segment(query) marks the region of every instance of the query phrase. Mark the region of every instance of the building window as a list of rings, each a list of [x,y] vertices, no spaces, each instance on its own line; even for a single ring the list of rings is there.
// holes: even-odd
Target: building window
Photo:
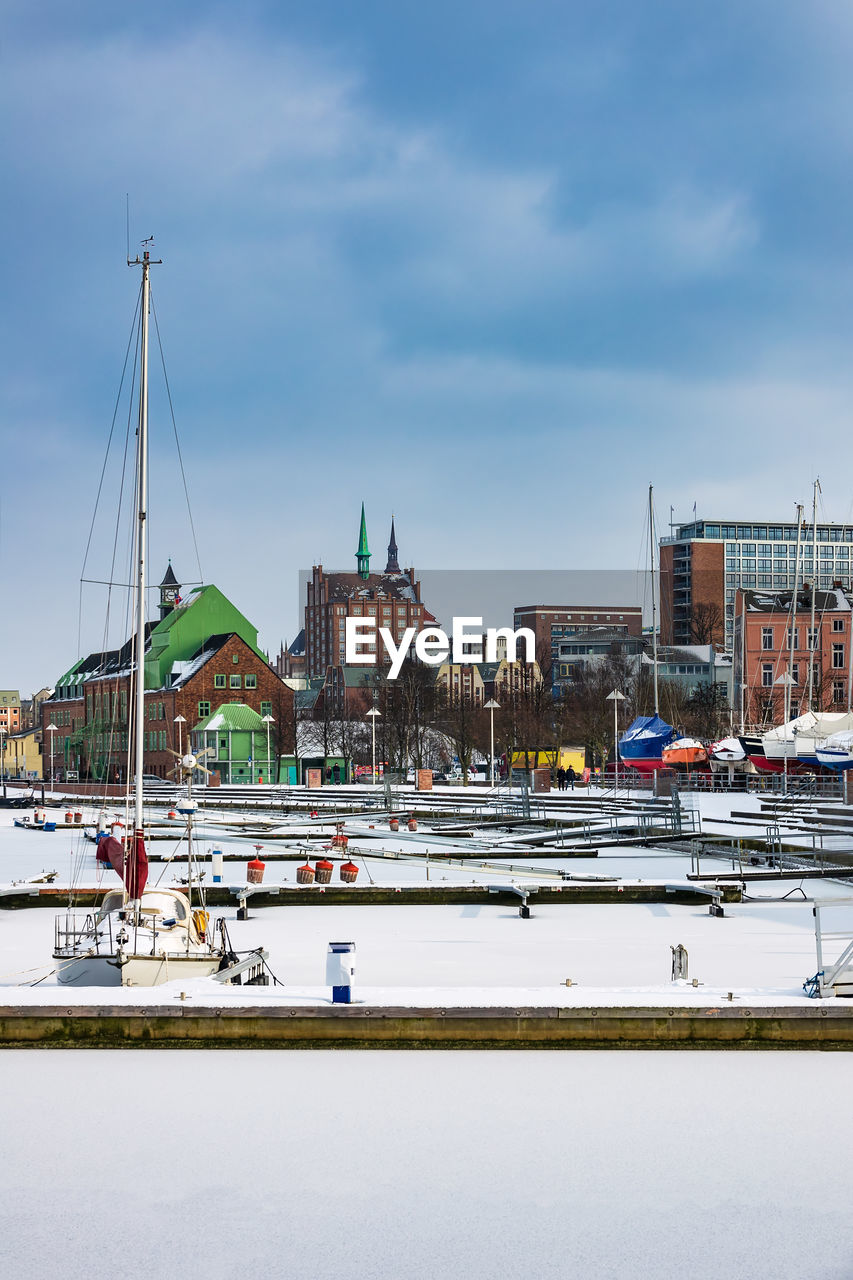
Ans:
[[[254,674],[246,674],[244,684],[245,689],[255,689],[257,686],[257,676]]]
[[[237,654],[232,654],[232,663],[236,665],[239,661],[239,655]]]
[[[261,716],[271,715],[271,705],[272,705],[270,701],[261,701],[260,706],[260,712]]]
[[[840,618],[835,618],[831,621],[833,622],[832,629],[835,632],[843,632],[844,628],[844,620]]]
[[[166,731],[164,730],[159,732],[159,747],[161,751],[166,751]]]
[[[232,689],[241,689],[242,681],[240,674],[232,674],[229,679],[229,687]]]
[[[762,666],[762,687],[772,687],[773,683],[773,666],[769,663],[764,663]]]
[[[793,663],[791,669],[791,674],[794,685],[798,685],[800,683],[799,674],[799,663]]]
[[[207,718],[210,714],[210,701],[199,701],[198,706],[198,716],[200,720]]]
[[[762,627],[762,650],[773,650],[773,627]]]
[[[225,674],[214,674],[214,689],[224,689],[226,686],[226,679]]]
[[[843,682],[837,680],[833,682],[833,703],[837,705],[845,703],[845,692]]]
[[[832,665],[833,669],[843,669],[844,665],[844,643],[833,643],[832,648]]]

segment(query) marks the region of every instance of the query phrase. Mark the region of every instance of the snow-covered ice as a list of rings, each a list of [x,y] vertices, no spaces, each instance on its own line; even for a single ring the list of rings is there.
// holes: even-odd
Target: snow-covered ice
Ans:
[[[438,1277],[517,1280],[684,1280],[822,1280],[853,1275],[853,1235],[846,1173],[853,1128],[848,1055],[804,1053],[473,1052],[27,1051],[0,1054],[5,1113],[0,1142],[0,1205],[4,1274],[29,1280],[130,1280],[195,1272],[212,1280],[289,1276],[323,1280],[434,1280]]]

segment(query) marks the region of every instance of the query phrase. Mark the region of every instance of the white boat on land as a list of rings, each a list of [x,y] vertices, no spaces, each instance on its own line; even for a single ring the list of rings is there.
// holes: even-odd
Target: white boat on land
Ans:
[[[853,768],[853,730],[848,729],[828,736],[816,749],[816,756],[818,763],[824,767],[836,770],[845,770]]]
[[[821,763],[818,752],[829,739],[841,733],[853,731],[853,715],[847,712],[817,712],[815,716],[815,723],[811,729],[799,730],[796,735],[796,755],[799,762],[814,766]]]
[[[853,730],[853,715],[847,712],[821,712],[809,711],[762,735],[762,744],[768,761],[784,762],[787,757],[788,761],[815,768],[820,762],[817,752],[828,738],[843,731]]]
[[[198,908],[193,910],[193,879],[200,894],[199,880],[193,857],[192,819],[195,806],[191,795],[193,771],[202,766],[197,755],[178,756],[177,775],[187,780],[187,799],[175,806],[187,816],[187,890],[147,888],[148,865],[143,836],[144,676],[148,447],[148,350],[150,257],[148,250],[132,264],[142,267],[140,327],[139,410],[136,457],[135,602],[130,739],[133,744],[133,834],[104,836],[100,848],[123,882],[122,889],[108,891],[99,910],[82,913],[71,908],[57,919],[53,957],[59,982],[82,985],[113,986],[155,986],[173,979],[210,976],[237,958],[229,947],[224,920],[213,930],[200,895]]]

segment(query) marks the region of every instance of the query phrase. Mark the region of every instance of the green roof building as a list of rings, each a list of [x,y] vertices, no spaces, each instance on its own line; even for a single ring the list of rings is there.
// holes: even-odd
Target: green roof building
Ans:
[[[207,748],[210,753],[203,762],[207,769],[218,772],[222,783],[227,785],[231,784],[268,782],[276,779],[276,760],[269,743],[268,725],[259,714],[246,705],[237,703],[223,703],[210,715],[196,725],[192,732],[193,749],[197,752]]]

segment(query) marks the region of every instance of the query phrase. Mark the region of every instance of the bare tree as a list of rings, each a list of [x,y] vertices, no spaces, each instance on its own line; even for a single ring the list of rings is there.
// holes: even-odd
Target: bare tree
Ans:
[[[724,645],[725,624],[724,613],[722,608],[717,602],[707,601],[693,604],[690,611],[689,621],[691,642],[695,644],[712,644],[719,649]]]

